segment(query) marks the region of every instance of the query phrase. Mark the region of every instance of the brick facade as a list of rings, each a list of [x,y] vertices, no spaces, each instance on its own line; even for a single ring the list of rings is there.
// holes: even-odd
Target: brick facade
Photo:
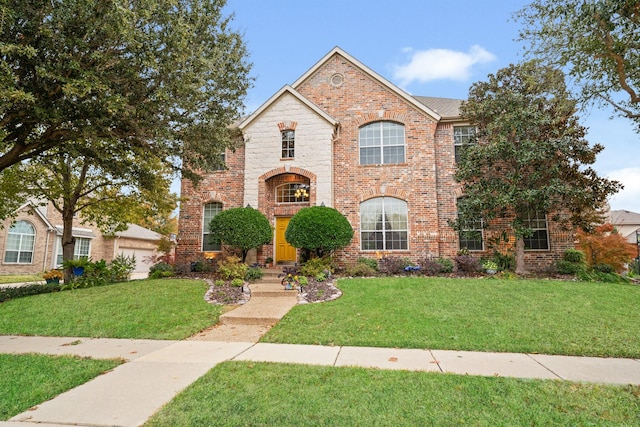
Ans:
[[[391,197],[406,201],[408,210],[408,249],[388,252],[393,255],[412,258],[455,256],[459,248],[458,235],[447,223],[456,217],[456,199],[461,196],[459,185],[454,180],[455,167],[453,129],[459,118],[442,116],[419,100],[408,95],[341,50],[337,47],[291,86],[280,91],[240,125],[245,145],[234,153],[227,153],[228,171],[209,174],[196,190],[186,179],[182,184],[182,196],[188,200],[181,205],[177,254],[178,261],[189,262],[202,256],[202,210],[205,203],[215,200],[223,203],[224,209],[248,204],[261,210],[274,224],[275,217],[292,215],[304,206],[324,204],[335,208],[347,217],[354,230],[353,242],[337,255],[341,262],[354,262],[360,257],[375,257],[376,251],[361,251],[360,230],[360,206],[363,201],[379,197]],[[405,161],[398,164],[360,165],[359,130],[362,126],[381,121],[403,124],[405,136]],[[551,245],[550,251],[526,252],[526,262],[530,269],[542,269],[568,247],[573,247],[573,236],[569,233],[560,233],[550,224],[549,230]],[[277,204],[274,197],[276,187],[286,182],[302,183],[310,186],[310,199],[307,203]],[[295,157],[281,159],[281,131],[293,127],[295,131]],[[273,254],[273,245],[266,245],[256,254],[259,261]]]

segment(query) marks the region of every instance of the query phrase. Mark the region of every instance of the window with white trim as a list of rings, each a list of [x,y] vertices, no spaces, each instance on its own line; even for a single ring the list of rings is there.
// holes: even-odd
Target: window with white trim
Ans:
[[[73,259],[78,259],[83,258],[88,259],[90,256],[91,242],[90,238],[79,237],[75,237],[75,241]],[[62,238],[57,236],[56,243],[56,267],[62,266],[63,262],[63,257]]]
[[[359,129],[360,165],[378,164],[397,164],[405,162],[405,134],[404,125],[392,122],[384,121],[367,124]]]
[[[389,197],[380,197],[364,201],[360,206],[360,224],[361,246],[362,250],[404,250],[408,249],[408,210],[406,201]]]
[[[461,160],[461,156],[463,151],[469,144],[473,143],[476,130],[475,126],[454,126],[454,139],[455,161],[457,164]]]
[[[548,229],[546,214],[538,211],[534,211],[529,213],[527,218],[523,222],[523,226],[532,230],[533,233],[529,236],[524,238],[524,242],[525,250],[549,250]]]
[[[288,183],[276,187],[276,203],[300,203],[309,202],[309,185],[301,183]]]
[[[483,222],[481,218],[464,221],[462,224],[462,228],[459,232],[459,249],[466,249],[470,251],[484,251],[483,230]],[[461,201],[460,197],[457,202],[459,205]],[[458,221],[461,221],[460,216]]]
[[[281,132],[282,138],[282,151],[281,158],[294,158],[295,152],[295,130],[285,130]]]
[[[218,241],[211,242],[211,235],[209,227],[211,221],[215,216],[221,212],[223,207],[222,203],[218,202],[213,202],[204,205],[203,210],[202,233],[202,251],[221,251],[221,243]]]
[[[7,233],[4,261],[5,263],[28,264],[32,263],[35,243],[35,229],[32,224],[26,221],[21,220],[13,223]]]

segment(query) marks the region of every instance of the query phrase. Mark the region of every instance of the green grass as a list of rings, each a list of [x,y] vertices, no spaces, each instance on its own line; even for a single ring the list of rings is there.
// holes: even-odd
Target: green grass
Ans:
[[[80,385],[102,373],[114,368],[122,362],[111,360],[94,360],[83,358],[72,357],[36,355],[16,355],[0,354],[0,409],[0,420],[6,420],[65,391]]]
[[[43,282],[45,280],[41,276],[35,275],[0,275],[0,284],[17,283]]]
[[[263,337],[262,342],[386,347],[418,348],[622,357],[640,358],[640,286],[633,285],[533,280],[465,279],[431,278],[340,279],[338,286],[345,292],[338,300],[327,303],[296,306],[272,329]]]
[[[525,380],[491,377],[480,377],[353,368],[315,367],[279,364],[227,362],[217,366],[179,395],[146,423],[145,427],[174,426],[446,426],[471,425],[475,426],[620,425],[640,425],[640,388],[608,386],[555,381]]]
[[[164,339],[183,339],[194,334],[203,329],[216,323],[221,312],[221,307],[206,303],[203,298],[208,286],[203,281],[189,280],[171,280],[164,279],[135,281],[99,287],[32,296],[10,300],[0,304],[0,335],[26,335]]]

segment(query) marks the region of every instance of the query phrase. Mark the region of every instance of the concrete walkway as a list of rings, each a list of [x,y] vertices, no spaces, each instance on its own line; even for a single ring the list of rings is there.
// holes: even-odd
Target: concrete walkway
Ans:
[[[8,420],[0,423],[0,427],[111,426],[135,427],[143,423],[182,390],[219,363],[227,360],[305,364],[329,366],[353,366],[369,368],[435,372],[456,374],[548,379],[616,384],[640,384],[640,360],[558,356],[532,354],[490,353],[436,350],[302,345],[256,343],[257,339],[292,307],[295,294],[271,286],[276,280],[267,278],[258,285],[252,285],[252,298],[248,303],[224,316],[223,324],[209,333],[192,340],[178,341],[11,336],[0,336],[0,353],[22,354],[37,353],[56,355],[72,355],[102,359],[120,358],[127,362],[104,374]],[[254,332],[245,334],[255,339],[240,341],[244,329]],[[232,339],[216,340],[215,337],[230,337]]]

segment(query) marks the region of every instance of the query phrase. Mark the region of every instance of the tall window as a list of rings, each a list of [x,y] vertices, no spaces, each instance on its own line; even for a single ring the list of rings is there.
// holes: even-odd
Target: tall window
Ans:
[[[221,171],[226,170],[226,155],[224,152],[220,154],[220,162],[213,167],[213,170],[217,171]]]
[[[471,126],[454,126],[454,138],[455,160],[457,164],[461,159],[461,155],[465,147],[472,142],[475,134],[475,127]]]
[[[281,185],[276,188],[276,203],[298,203],[309,202],[309,185],[304,184],[300,183],[290,183]]]
[[[87,260],[90,256],[90,249],[91,239],[79,237],[75,237],[74,253],[73,258],[74,259],[86,258]],[[62,238],[58,236],[56,246],[56,265],[60,267],[63,263],[63,257]]]
[[[4,261],[6,263],[22,263],[27,264],[32,262],[35,242],[35,230],[32,224],[26,221],[17,221],[12,225],[8,231],[6,245]]]
[[[386,197],[382,197],[365,201],[360,205],[361,233],[361,246],[362,250],[406,250],[408,247],[408,214],[407,203],[399,199]]]
[[[530,212],[527,218],[523,221],[523,225],[533,231],[532,235],[524,238],[525,250],[549,250],[548,231],[546,218],[546,214],[536,211],[534,212]]]
[[[396,164],[405,162],[405,137],[404,126],[400,124],[391,122],[376,122],[361,127],[359,131],[360,165],[377,164]]]
[[[295,150],[295,130],[286,130],[281,132],[282,138],[282,158],[294,158]]]
[[[483,241],[483,223],[481,218],[479,219],[473,219],[465,221],[462,228],[459,232],[459,249],[466,249],[470,251],[480,251],[484,250]],[[457,203],[460,205],[461,199],[458,199]]]
[[[211,221],[217,214],[221,212],[223,207],[222,203],[216,202],[204,204],[202,227],[203,234],[202,241],[202,251],[221,251],[221,244],[218,240],[213,243],[210,242],[211,233],[210,232],[209,225]]]

